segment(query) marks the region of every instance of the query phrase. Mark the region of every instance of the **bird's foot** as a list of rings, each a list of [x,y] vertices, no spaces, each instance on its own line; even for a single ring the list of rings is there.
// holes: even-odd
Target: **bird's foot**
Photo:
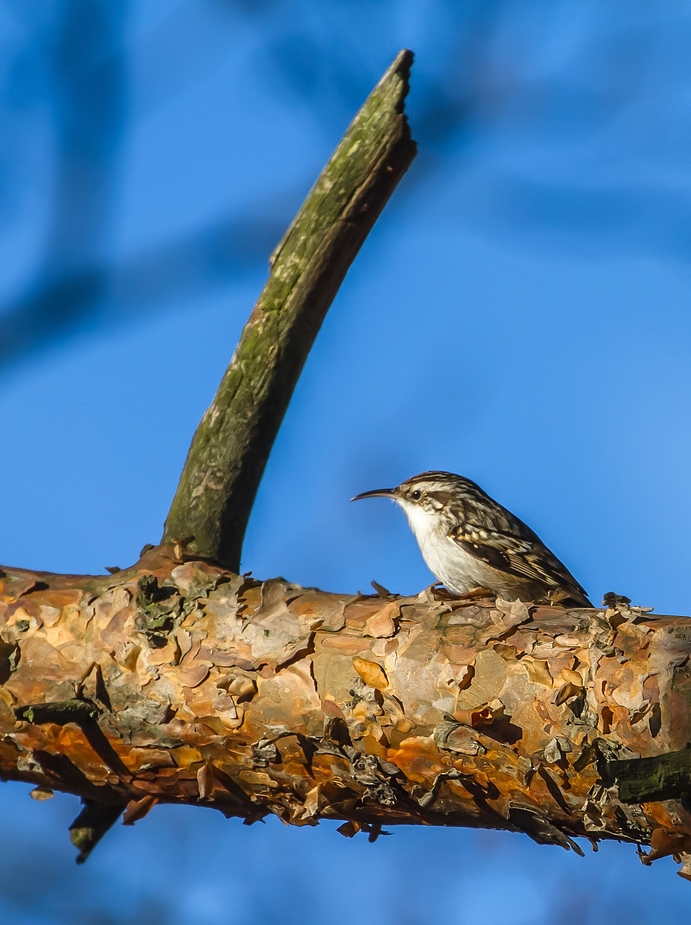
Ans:
[[[551,605],[558,604],[565,600],[570,598],[569,592],[563,589],[552,589],[546,593],[545,598]]]
[[[475,600],[487,598],[495,598],[496,594],[487,588],[480,586],[476,586],[463,593],[458,595],[461,599],[470,600]]]

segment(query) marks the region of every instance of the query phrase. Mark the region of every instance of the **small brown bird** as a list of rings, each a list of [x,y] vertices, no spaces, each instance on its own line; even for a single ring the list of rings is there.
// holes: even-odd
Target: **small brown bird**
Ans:
[[[488,589],[504,599],[530,601],[543,600],[552,592],[562,592],[564,602],[586,607],[592,606],[583,587],[526,524],[489,496],[472,480],[444,471],[429,471],[408,479],[395,488],[366,491],[351,500],[382,496],[394,500],[405,512],[426,563],[435,576],[453,592],[464,594],[478,587]]]

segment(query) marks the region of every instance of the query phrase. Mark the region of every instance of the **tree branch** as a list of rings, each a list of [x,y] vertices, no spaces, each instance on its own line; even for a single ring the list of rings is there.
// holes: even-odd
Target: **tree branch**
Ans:
[[[127,804],[130,823],[159,801],[205,805],[250,822],[272,812],[290,824],[313,825],[323,818],[345,820],[346,836],[362,829],[375,839],[383,826],[408,823],[486,827],[525,831],[535,840],[581,851],[574,838],[625,840],[654,846],[646,860],[672,853],[686,863],[682,873],[691,875],[691,815],[687,808],[688,753],[682,750],[691,739],[691,644],[686,617],[652,616],[622,603],[602,611],[484,600],[470,602],[430,589],[415,597],[334,595],[272,579],[260,584],[168,546],[150,549],[136,566],[111,576],[91,578],[6,570],[0,581],[0,772],[4,777],[78,794],[88,807],[74,826],[83,857]],[[635,803],[616,784],[637,777],[648,782]]]
[[[189,548],[237,572],[246,525],[269,454],[296,383],[319,327],[348,269],[374,223],[416,153],[403,108],[413,54],[405,50],[399,54],[356,117],[273,255],[269,279],[254,309],[213,402],[197,429],[165,527],[163,543],[192,537]]]

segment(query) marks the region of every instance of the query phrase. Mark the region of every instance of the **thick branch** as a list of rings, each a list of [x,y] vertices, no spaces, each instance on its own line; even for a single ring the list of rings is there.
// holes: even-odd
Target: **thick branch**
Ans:
[[[691,739],[691,624],[686,617],[652,616],[622,604],[600,611],[485,600],[470,602],[429,590],[416,597],[334,595],[273,580],[262,583],[233,574],[167,546],[150,550],[135,567],[104,578],[57,576],[7,570],[0,581],[0,774],[80,795],[87,807],[74,831],[85,854],[125,804],[130,823],[160,801],[208,805],[251,822],[271,812],[292,824],[316,824],[321,817],[345,820],[344,835],[364,828],[374,839],[382,825],[413,823],[490,827],[525,831],[538,841],[579,849],[573,837],[613,838],[653,845],[648,859],[672,853],[688,862],[691,857],[691,816],[687,810],[688,759],[683,749]],[[630,781],[646,784],[633,804]]]
[[[374,223],[416,153],[402,105],[407,94],[412,52],[401,52],[359,112],[272,257],[270,277],[254,309],[218,391],[195,435],[165,527],[164,543],[191,537],[190,548],[238,572],[245,528],[269,453],[296,383],[320,325],[348,269]]]

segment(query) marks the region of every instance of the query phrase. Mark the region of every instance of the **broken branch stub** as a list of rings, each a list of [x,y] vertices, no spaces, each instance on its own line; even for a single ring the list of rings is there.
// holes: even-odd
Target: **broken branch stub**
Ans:
[[[165,526],[163,543],[189,539],[189,548],[198,554],[216,560],[233,571],[239,571],[242,542],[253,503],[271,448],[300,373],[325,315],[349,267],[386,202],[413,159],[416,149],[403,111],[413,53],[402,50],[360,110],[272,256],[269,278],[245,327],[232,360],[215,397],[196,431]]]
[[[0,578],[0,775],[81,796],[86,806],[72,833],[84,857],[125,805],[131,823],[158,802],[204,805],[251,822],[271,813],[294,825],[313,825],[322,819],[345,820],[344,835],[367,831],[372,838],[393,824],[459,825],[524,831],[537,841],[580,851],[575,838],[614,839],[652,845],[646,863],[671,853],[683,863],[681,875],[691,877],[691,824],[687,788],[691,766],[684,748],[691,739],[691,624],[686,617],[653,616],[632,609],[575,610],[486,599],[469,602],[428,590],[415,597],[339,595],[299,587],[281,579],[262,582],[229,573],[207,561],[164,547],[150,549],[136,566],[103,578],[45,575],[7,569]],[[640,786],[639,801],[631,802],[633,786]]]

